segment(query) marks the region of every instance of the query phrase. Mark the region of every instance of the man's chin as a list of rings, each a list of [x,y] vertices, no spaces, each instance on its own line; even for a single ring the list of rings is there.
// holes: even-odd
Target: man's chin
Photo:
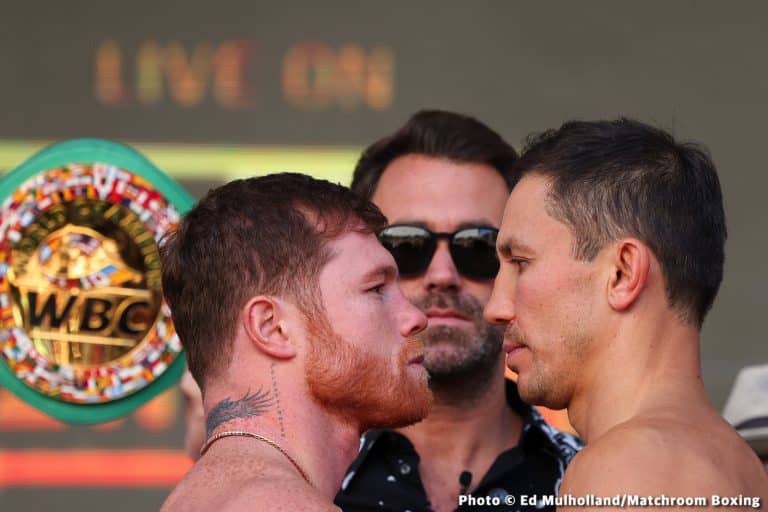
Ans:
[[[526,379],[525,374],[518,374],[517,386],[520,398],[526,403],[530,405],[543,406],[549,409],[556,410],[566,409],[568,405],[568,400],[557,390],[550,386],[544,386],[540,383],[533,383]]]
[[[388,429],[396,429],[406,427],[417,423],[423,420],[428,415],[429,407],[428,407],[423,411],[419,411],[409,415],[394,418],[386,423],[373,425],[361,428],[361,433],[362,433],[373,428]]]
[[[375,417],[363,419],[361,432],[372,428],[381,428],[392,429],[404,427],[418,422],[422,420],[428,415],[432,405],[433,399],[432,392],[427,388],[425,383],[425,387],[418,392],[411,393],[405,401],[401,402],[395,407],[388,411],[380,409]]]
[[[424,366],[432,378],[442,379],[443,378],[449,379],[453,377],[459,378],[477,371],[487,372],[488,368],[484,363],[476,358],[472,358],[464,353],[459,353],[455,350],[451,351],[440,351],[428,352],[425,357]]]
[[[361,373],[355,372],[342,379],[328,379],[326,374],[312,374],[307,381],[314,397],[326,411],[344,418],[348,422],[359,425],[361,432],[373,428],[396,428],[408,425],[421,420],[428,414],[434,397],[428,385],[429,375],[422,365],[414,364],[405,366],[398,377],[368,370]],[[347,382],[347,386],[339,387],[337,382]]]
[[[453,344],[464,342],[477,338],[478,334],[477,330],[472,322],[463,320],[457,321],[451,320],[451,323],[446,322],[437,324],[431,323],[423,332],[418,335],[425,345],[432,345],[444,343]]]

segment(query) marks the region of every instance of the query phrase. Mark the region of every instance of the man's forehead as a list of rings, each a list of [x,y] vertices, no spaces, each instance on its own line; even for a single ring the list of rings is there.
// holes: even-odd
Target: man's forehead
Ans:
[[[420,224],[435,230],[454,230],[466,225],[499,225],[508,191],[504,180],[496,170],[484,164],[459,163],[437,158],[418,155],[407,155],[392,162],[384,172],[373,196],[373,200],[387,217],[390,224],[411,223]]]
[[[538,202],[544,204],[542,200],[546,199],[550,192],[552,187],[552,179],[540,173],[532,173],[524,176],[516,183],[511,192],[510,197],[515,196],[515,201],[518,202],[527,198],[533,202]]]
[[[565,223],[551,215],[548,206],[550,200],[551,182],[550,178],[539,174],[530,174],[522,178],[513,189],[507,201],[497,242],[497,248],[503,253],[510,249],[531,250],[544,240],[554,236],[572,236],[570,229]]]
[[[331,252],[331,262],[339,260],[344,265],[349,265],[354,262],[354,270],[365,272],[371,268],[389,265],[394,266],[394,261],[391,255],[381,244],[373,233],[350,230],[329,242],[328,248]],[[352,271],[353,269],[348,266],[348,270]]]
[[[547,178],[537,175],[529,175],[522,178],[515,186],[506,201],[503,216],[503,224],[515,220],[523,221],[530,216],[536,216],[547,213],[547,207],[551,186],[550,182]]]

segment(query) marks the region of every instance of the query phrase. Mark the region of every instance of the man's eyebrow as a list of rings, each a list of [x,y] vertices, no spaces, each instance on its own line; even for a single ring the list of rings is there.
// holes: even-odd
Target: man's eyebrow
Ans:
[[[378,279],[383,279],[387,281],[396,280],[398,272],[397,267],[394,265],[386,263],[366,272],[361,278],[361,282],[366,282],[374,281]]]
[[[486,218],[478,218],[463,222],[457,226],[457,230],[472,228],[483,227],[491,227],[498,228],[498,224]]]
[[[399,219],[395,221],[390,221],[387,225],[409,225],[422,227],[427,229],[427,224],[423,220],[419,220],[408,218],[402,218],[404,219]]]
[[[530,254],[534,253],[534,250],[529,246],[521,241],[516,239],[514,236],[508,235],[502,240],[500,239],[497,243],[497,251],[500,257],[504,259],[509,259],[515,251]]]
[[[456,231],[464,229],[482,227],[497,227],[497,223],[487,218],[476,218],[463,221],[456,227]],[[417,226],[429,229],[428,225],[425,221],[418,219],[405,218],[390,222],[390,225],[410,225]]]

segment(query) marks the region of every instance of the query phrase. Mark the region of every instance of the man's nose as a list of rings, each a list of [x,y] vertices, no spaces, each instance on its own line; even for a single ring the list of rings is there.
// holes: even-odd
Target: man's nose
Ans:
[[[401,325],[401,334],[405,337],[410,337],[415,335],[426,329],[428,322],[426,315],[409,301],[401,291],[400,298],[402,304]]]
[[[461,284],[461,277],[451,256],[448,243],[446,240],[439,241],[435,252],[423,278],[424,283],[426,290],[457,290]]]
[[[508,324],[515,320],[516,316],[515,307],[512,297],[512,289],[505,281],[501,272],[495,279],[490,298],[484,309],[483,315],[485,320],[491,324],[504,325]]]

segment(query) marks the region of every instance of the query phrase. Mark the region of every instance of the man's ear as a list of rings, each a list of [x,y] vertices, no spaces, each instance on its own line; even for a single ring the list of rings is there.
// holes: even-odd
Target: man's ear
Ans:
[[[615,311],[623,311],[632,306],[646,286],[651,262],[651,254],[649,249],[642,241],[632,238],[626,238],[613,243],[610,249],[610,262],[612,266],[612,274],[608,283],[608,302]]]
[[[281,359],[290,359],[296,355],[296,348],[290,338],[289,333],[286,304],[275,297],[267,296],[257,296],[251,298],[245,305],[242,312],[243,325],[250,341],[261,351],[273,357]]]

